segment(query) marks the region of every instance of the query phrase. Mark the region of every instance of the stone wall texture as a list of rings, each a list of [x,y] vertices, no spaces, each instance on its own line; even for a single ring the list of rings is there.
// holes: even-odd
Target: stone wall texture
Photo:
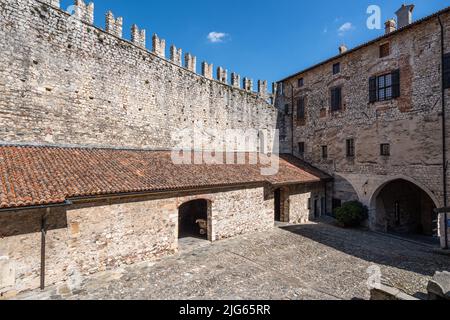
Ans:
[[[122,39],[90,24],[92,7],[81,4],[83,22],[63,11],[36,0],[0,0],[0,123],[0,143],[20,143],[95,146],[158,149],[168,149],[175,145],[171,135],[181,129],[197,126],[213,129],[276,129],[278,111],[268,102],[266,94],[246,91],[215,80],[208,79],[162,57],[161,46],[154,53],[133,42]],[[46,1],[54,5],[58,2]]]
[[[290,188],[289,205],[289,223],[299,224],[306,223],[314,220],[323,215],[327,214],[325,202],[326,200],[325,186],[318,184],[314,185],[308,185],[293,187]],[[313,206],[316,204],[316,208]]]
[[[210,240],[219,240],[250,232],[263,231],[273,228],[273,199],[266,197],[264,188],[232,190],[207,194],[185,195],[173,195],[164,199],[146,198],[113,199],[77,204],[66,208],[52,209],[47,217],[46,264],[46,285],[67,281],[68,286],[76,286],[85,276],[131,264],[151,260],[175,253],[178,249],[178,209],[182,204],[192,200],[203,199],[208,200],[211,206],[208,219]],[[46,209],[3,213],[0,218],[0,294],[9,294],[39,287],[40,281],[41,237],[41,217],[46,214]]]
[[[294,111],[294,140],[291,139],[291,114],[285,113],[283,122],[287,124],[281,149],[288,151],[294,149],[294,153],[319,168],[333,175],[335,179],[332,196],[345,201],[360,200],[373,209],[373,198],[386,182],[401,178],[412,182],[422,188],[432,199],[437,207],[444,206],[443,191],[441,76],[441,34],[438,18],[433,18],[427,21],[326,62],[282,82],[282,88],[276,102],[280,112],[284,112],[287,104],[289,111]],[[369,78],[391,72],[400,68],[400,97],[386,102],[369,103]],[[342,87],[342,111],[331,113],[331,89],[335,87]],[[445,53],[450,53],[450,14],[446,13],[441,16],[445,31],[444,35]],[[296,101],[304,96],[306,103],[305,120],[297,120]],[[450,90],[446,90],[446,137],[450,140]],[[356,154],[353,159],[346,156],[346,139],[355,139]],[[380,59],[380,44],[389,43],[391,52],[389,56]],[[387,157],[380,156],[380,144],[389,143],[391,147],[391,155]],[[341,73],[333,75],[333,63],[341,63]],[[328,159],[322,159],[322,146],[328,146]],[[299,142],[305,142],[305,154],[299,153]],[[305,85],[298,87],[298,81],[302,77]],[[450,149],[447,144],[447,159],[450,159]],[[292,93],[294,97],[294,108],[292,108]],[[446,172],[450,183],[450,171]],[[376,213],[372,209],[371,218]]]

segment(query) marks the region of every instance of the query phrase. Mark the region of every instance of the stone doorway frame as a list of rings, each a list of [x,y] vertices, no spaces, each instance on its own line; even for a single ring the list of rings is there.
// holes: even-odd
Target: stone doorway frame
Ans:
[[[180,209],[182,206],[192,202],[201,201],[205,201],[207,205],[207,241],[211,241],[210,242],[214,241],[213,225],[212,216],[212,200],[207,198],[200,197],[198,198],[186,199],[182,202],[177,205],[177,222],[176,226],[177,240],[179,239],[179,219]]]

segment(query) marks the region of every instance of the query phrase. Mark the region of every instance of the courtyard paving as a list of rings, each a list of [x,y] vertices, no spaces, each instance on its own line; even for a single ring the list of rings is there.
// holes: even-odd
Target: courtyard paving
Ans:
[[[383,283],[394,286],[409,294],[421,297],[425,294],[428,281],[436,271],[450,270],[450,257],[434,254],[430,245],[404,240],[366,231],[342,229],[326,223],[313,223],[305,225],[291,226],[276,228],[269,232],[256,233],[214,243],[184,240],[180,254],[157,261],[128,266],[118,270],[105,272],[85,279],[79,284],[71,288],[67,286],[51,287],[42,292],[38,290],[19,295],[17,299],[160,299],[262,299],[304,300],[369,299],[369,291],[367,287],[368,268],[375,265],[381,267]]]

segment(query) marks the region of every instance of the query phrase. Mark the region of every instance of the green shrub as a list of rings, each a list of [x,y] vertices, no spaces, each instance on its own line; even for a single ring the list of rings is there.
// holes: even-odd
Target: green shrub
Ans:
[[[344,227],[356,227],[360,226],[363,221],[368,218],[368,208],[361,203],[357,201],[354,201],[345,203],[339,208],[335,209],[335,214],[336,218],[340,224]]]

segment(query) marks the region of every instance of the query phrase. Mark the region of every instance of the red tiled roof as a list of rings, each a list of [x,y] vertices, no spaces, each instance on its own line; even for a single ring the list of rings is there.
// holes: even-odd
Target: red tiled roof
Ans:
[[[261,171],[262,165],[227,165],[175,165],[171,159],[171,151],[141,151],[106,149],[0,146],[0,208],[16,208],[41,205],[60,204],[72,198],[78,198],[133,193],[145,193],[186,190],[207,187],[218,187],[267,182],[275,185],[319,182],[324,176],[300,166],[280,157],[280,168],[278,174],[271,176],[262,176]]]

